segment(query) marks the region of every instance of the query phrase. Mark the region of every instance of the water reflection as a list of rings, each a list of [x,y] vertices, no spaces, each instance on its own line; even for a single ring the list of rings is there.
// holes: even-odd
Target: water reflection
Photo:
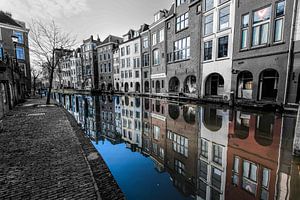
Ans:
[[[162,99],[157,99],[126,96],[97,96],[67,95],[55,94],[55,99],[64,105],[67,110],[72,114],[85,131],[110,168],[115,178],[128,199],[243,199],[296,199],[299,194],[296,187],[300,185],[299,170],[299,162],[293,158],[292,154],[294,131],[296,120],[295,116],[283,116],[273,113],[248,112],[239,110],[230,110],[210,105],[202,106],[177,102],[172,102]]]

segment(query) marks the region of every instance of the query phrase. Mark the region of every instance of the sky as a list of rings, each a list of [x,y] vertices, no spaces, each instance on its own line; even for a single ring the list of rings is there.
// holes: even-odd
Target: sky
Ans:
[[[43,20],[48,20],[52,19],[66,32],[76,36],[78,42],[88,38],[93,34],[96,39],[98,34],[102,41],[109,35],[121,36],[128,32],[129,29],[138,29],[144,23],[151,24],[154,19],[154,14],[161,9],[169,9],[171,6],[174,0],[0,0],[0,10],[6,11],[12,14],[13,18],[30,23],[32,18],[39,18]]]

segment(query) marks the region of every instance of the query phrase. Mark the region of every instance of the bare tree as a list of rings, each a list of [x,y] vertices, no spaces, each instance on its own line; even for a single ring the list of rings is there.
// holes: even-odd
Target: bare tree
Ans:
[[[30,41],[31,51],[34,55],[36,60],[43,64],[43,66],[47,68],[49,72],[49,87],[48,91],[46,104],[50,104],[50,97],[53,84],[54,71],[58,67],[60,58],[59,60],[61,54],[57,54],[58,50],[71,49],[75,44],[76,39],[69,34],[62,31],[56,24],[53,20],[50,22],[43,22],[40,20],[32,20],[32,22],[30,25]]]
[[[36,92],[36,84],[37,80],[41,74],[41,71],[37,69],[35,69],[35,68],[31,70],[32,79],[33,85],[33,93],[35,96]]]

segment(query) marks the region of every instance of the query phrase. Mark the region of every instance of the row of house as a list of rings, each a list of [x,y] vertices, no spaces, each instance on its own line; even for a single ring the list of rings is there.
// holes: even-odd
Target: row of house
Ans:
[[[103,140],[107,140],[114,144],[126,143],[126,147],[147,157],[152,160],[157,173],[168,173],[173,186],[185,196],[193,196],[197,199],[294,199],[297,191],[293,185],[298,183],[297,176],[292,175],[298,173],[297,164],[293,162],[292,152],[294,129],[289,128],[295,126],[296,120],[292,117],[285,117],[272,113],[251,113],[240,110],[231,111],[211,105],[201,106],[190,104],[183,105],[179,103],[155,98],[146,98],[127,96],[91,96],[55,94],[54,98],[70,112],[82,126],[86,132],[96,143]]]
[[[257,101],[282,104],[298,104],[300,99],[300,62],[299,58],[300,42],[300,25],[299,2],[295,0],[268,0],[264,1],[244,0],[176,0],[169,10],[161,10],[154,15],[154,21],[150,25],[144,24],[137,30],[130,30],[122,37],[110,35],[104,40],[90,38],[84,41],[76,55],[80,54],[78,61],[75,68],[80,67],[78,71],[72,70],[70,64],[64,64],[66,60],[70,62],[69,57],[74,57],[74,53],[70,53],[62,63],[62,68],[67,67],[67,72],[63,72],[63,83],[57,79],[57,88],[70,87],[77,89],[99,90],[108,92],[137,93],[161,96],[183,96],[206,99],[233,100],[245,102],[257,102]],[[73,75],[81,78],[74,79]]]
[[[30,62],[28,40],[29,29],[26,28],[26,24],[24,22],[14,19],[11,14],[6,12],[0,11],[0,119],[11,109],[18,103],[24,100],[26,96],[30,95],[31,89],[31,79]]]

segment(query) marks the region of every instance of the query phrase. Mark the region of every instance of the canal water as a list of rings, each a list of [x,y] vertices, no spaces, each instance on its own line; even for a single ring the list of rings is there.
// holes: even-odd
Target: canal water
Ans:
[[[68,95],[54,94],[54,98],[66,108],[83,128],[97,150],[102,156],[127,199],[147,200],[182,199],[235,199],[239,200],[250,199],[300,199],[300,160],[292,156],[296,121],[296,116],[288,114],[281,114],[269,112],[256,112],[244,110],[233,110],[215,105],[198,105],[161,99],[124,96],[100,96]]]

